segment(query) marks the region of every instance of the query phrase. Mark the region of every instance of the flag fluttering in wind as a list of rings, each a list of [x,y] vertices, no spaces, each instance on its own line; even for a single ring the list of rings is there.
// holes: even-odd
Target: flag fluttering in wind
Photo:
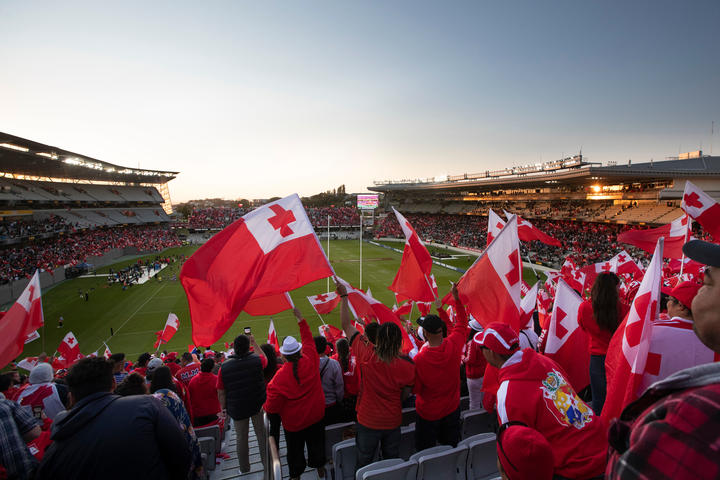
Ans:
[[[417,301],[433,301],[436,297],[430,283],[430,277],[432,265],[432,258],[412,226],[398,211],[393,208],[395,215],[403,230],[406,240],[402,258],[400,266],[392,283],[388,288],[397,293]]]
[[[701,225],[705,231],[711,234],[715,242],[720,242],[720,205],[703,191],[691,182],[686,181],[681,207],[687,214]]]
[[[4,367],[20,354],[30,335],[41,327],[44,321],[41,298],[41,290],[38,271],[37,270],[22,293],[13,305],[0,319],[0,368]]]
[[[169,342],[174,335],[177,331],[179,327],[179,320],[177,316],[173,313],[169,313],[163,330],[156,332],[157,338],[153,348],[158,348],[160,344]]]
[[[291,291],[313,281],[334,275],[297,193],[255,209],[230,225],[214,236],[194,253],[183,265],[180,280],[187,294],[191,317],[193,342],[198,345],[212,345],[227,331],[250,300]]]
[[[672,258],[679,259],[683,257],[682,246],[691,239],[691,222],[688,215],[685,214],[668,224],[656,228],[644,230],[639,229],[629,230],[618,235],[618,242],[630,244],[642,249],[650,253],[654,251],[658,239],[664,237],[664,247],[663,252],[664,258]]]

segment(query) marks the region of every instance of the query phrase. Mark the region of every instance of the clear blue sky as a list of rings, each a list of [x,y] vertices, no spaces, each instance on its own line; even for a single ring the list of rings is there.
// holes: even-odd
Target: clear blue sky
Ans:
[[[645,161],[700,148],[709,153],[711,120],[715,120],[714,154],[720,153],[720,1],[507,1],[485,2],[355,1],[73,2],[5,0],[0,2],[0,130],[123,165],[182,171],[170,185],[173,201],[210,197],[257,198],[298,192],[303,196],[346,184],[348,191],[362,191],[376,179],[412,178],[480,171],[553,159],[582,150],[591,161]]]

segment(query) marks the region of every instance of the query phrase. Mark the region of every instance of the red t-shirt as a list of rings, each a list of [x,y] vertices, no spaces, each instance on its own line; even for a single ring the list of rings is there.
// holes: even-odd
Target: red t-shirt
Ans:
[[[350,356],[348,363],[348,370],[343,370],[344,390],[344,397],[350,397],[358,395],[359,378],[356,359],[352,354]],[[335,354],[330,357],[341,364],[338,354]]]
[[[402,391],[404,387],[413,385],[415,378],[415,366],[412,360],[406,357],[397,358],[388,364],[378,359],[375,353],[375,348],[364,335],[357,335],[352,339],[351,352],[355,355],[357,364],[360,370],[360,383],[357,406],[358,422],[367,428],[388,430],[399,427],[402,422]]]
[[[217,414],[221,409],[217,394],[217,375],[207,372],[201,372],[191,379],[188,386],[193,412],[195,417],[202,417]]]
[[[609,343],[614,333],[607,330],[603,329],[598,325],[594,316],[593,309],[591,301],[586,300],[580,305],[578,313],[578,322],[581,328],[588,334],[589,340],[589,349],[591,355],[606,355]],[[618,324],[622,323],[625,316],[628,312],[629,308],[625,303],[618,302]]]
[[[182,367],[178,364],[174,362],[169,362],[165,364],[170,370],[171,371],[171,375],[175,376],[179,370],[181,370]]]
[[[175,375],[176,378],[181,381],[187,386],[192,378],[200,373],[200,363],[191,363],[180,369]]]

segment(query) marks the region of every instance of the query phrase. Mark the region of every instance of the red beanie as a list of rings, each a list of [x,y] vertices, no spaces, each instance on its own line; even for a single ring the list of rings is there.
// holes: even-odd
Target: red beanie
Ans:
[[[520,425],[511,425],[506,428],[501,427],[497,440],[497,454],[503,469],[509,480],[552,480],[554,471],[554,461],[552,449],[544,436],[534,429]]]

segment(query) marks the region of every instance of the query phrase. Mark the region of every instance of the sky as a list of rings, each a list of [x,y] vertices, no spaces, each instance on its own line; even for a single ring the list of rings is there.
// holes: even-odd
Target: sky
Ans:
[[[348,192],[363,192],[377,180],[424,178],[477,172],[558,159],[580,152],[593,162],[658,161],[678,153],[700,149],[720,154],[720,1],[696,1],[403,1],[125,1],[121,2],[0,0],[0,131],[125,166],[181,172],[169,185],[174,203],[201,198],[265,198],[290,194],[311,195],[345,184]]]

